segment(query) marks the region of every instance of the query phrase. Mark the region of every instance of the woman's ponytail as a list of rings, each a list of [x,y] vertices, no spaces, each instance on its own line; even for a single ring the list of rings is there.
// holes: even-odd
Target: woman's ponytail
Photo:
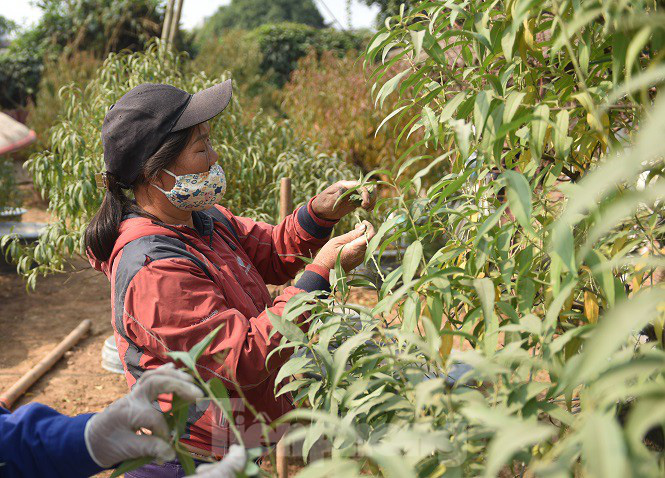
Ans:
[[[130,199],[126,195],[112,174],[106,173],[106,193],[102,203],[98,211],[92,219],[85,231],[85,249],[97,259],[102,262],[107,261],[110,257],[119,234],[119,228],[124,215],[131,211],[133,205]]]

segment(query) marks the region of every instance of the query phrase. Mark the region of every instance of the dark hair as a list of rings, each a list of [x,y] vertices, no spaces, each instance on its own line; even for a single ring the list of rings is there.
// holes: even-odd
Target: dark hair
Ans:
[[[110,257],[119,234],[119,228],[124,216],[131,213],[157,220],[158,219],[145,211],[139,206],[122,190],[132,188],[137,185],[154,180],[162,169],[169,168],[177,159],[188,143],[195,127],[191,127],[180,131],[170,133],[156,152],[147,159],[137,180],[131,185],[122,185],[113,174],[107,172],[107,190],[101,206],[87,227],[85,233],[85,246],[87,251],[100,261],[107,261]]]

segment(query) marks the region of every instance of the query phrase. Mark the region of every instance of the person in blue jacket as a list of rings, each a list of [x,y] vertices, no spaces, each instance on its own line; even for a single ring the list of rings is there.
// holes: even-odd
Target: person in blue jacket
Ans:
[[[0,478],[27,477],[64,477],[71,478],[91,476],[105,469],[113,468],[125,460],[142,457],[152,457],[165,462],[175,459],[174,451],[169,444],[169,429],[162,413],[152,406],[159,394],[175,393],[188,402],[203,398],[202,392],[193,382],[193,378],[170,363],[158,368],[144,373],[130,393],[113,403],[101,413],[67,417],[42,404],[34,403],[21,407],[14,414],[0,407]],[[198,466],[195,477],[200,478],[231,478],[244,468],[246,457],[244,448],[233,445],[224,460],[218,463]],[[136,434],[142,428],[150,430],[151,434]]]

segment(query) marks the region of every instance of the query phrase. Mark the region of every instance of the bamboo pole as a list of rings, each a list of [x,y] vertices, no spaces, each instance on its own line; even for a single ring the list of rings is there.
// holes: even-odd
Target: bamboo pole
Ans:
[[[185,0],[177,0],[177,7],[175,12],[175,16],[172,18],[169,36],[169,44],[172,48],[175,43],[175,37],[178,30],[180,20],[183,6]]]
[[[84,320],[44,358],[35,366],[25,374],[6,391],[0,397],[0,406],[10,409],[15,402],[38,380],[48,371],[52,368],[54,364],[86,334],[90,330],[92,322],[88,319]]]
[[[285,435],[278,442],[276,448],[276,462],[277,474],[278,478],[288,478],[288,463],[287,448],[284,441]]]
[[[293,206],[291,180],[291,177],[283,177],[280,181],[280,222],[284,220],[287,216],[293,212]],[[278,478],[288,478],[288,461],[287,450],[284,441],[284,437],[277,442],[276,453],[276,468]],[[280,286],[281,289],[289,285],[288,281],[284,286]]]
[[[281,178],[280,185],[280,221],[293,212],[292,190],[291,185],[291,177],[285,177]]]
[[[162,31],[161,38],[162,42],[167,42],[170,30],[171,21],[173,10],[175,0],[168,0],[166,8],[164,21]]]

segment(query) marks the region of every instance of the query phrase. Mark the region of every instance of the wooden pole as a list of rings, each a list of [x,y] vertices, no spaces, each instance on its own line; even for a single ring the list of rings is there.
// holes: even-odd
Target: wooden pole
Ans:
[[[174,17],[172,19],[169,36],[169,46],[173,47],[175,40],[176,33],[177,33],[181,16],[184,0],[177,0],[177,6]]]
[[[0,397],[0,406],[10,409],[17,399],[21,396],[40,378],[70,349],[90,330],[92,322],[88,319],[84,320],[44,358],[40,362],[24,375],[5,392]]]
[[[175,0],[168,0],[166,8],[164,21],[162,31],[161,38],[162,42],[167,42],[169,36],[170,30],[171,20],[173,13],[173,9]]]
[[[292,190],[291,187],[291,177],[285,177],[281,178],[280,185],[280,221],[293,212]]]
[[[278,478],[288,478],[288,465],[287,448],[284,442],[285,435],[278,442],[276,448],[276,462],[277,474]]]

